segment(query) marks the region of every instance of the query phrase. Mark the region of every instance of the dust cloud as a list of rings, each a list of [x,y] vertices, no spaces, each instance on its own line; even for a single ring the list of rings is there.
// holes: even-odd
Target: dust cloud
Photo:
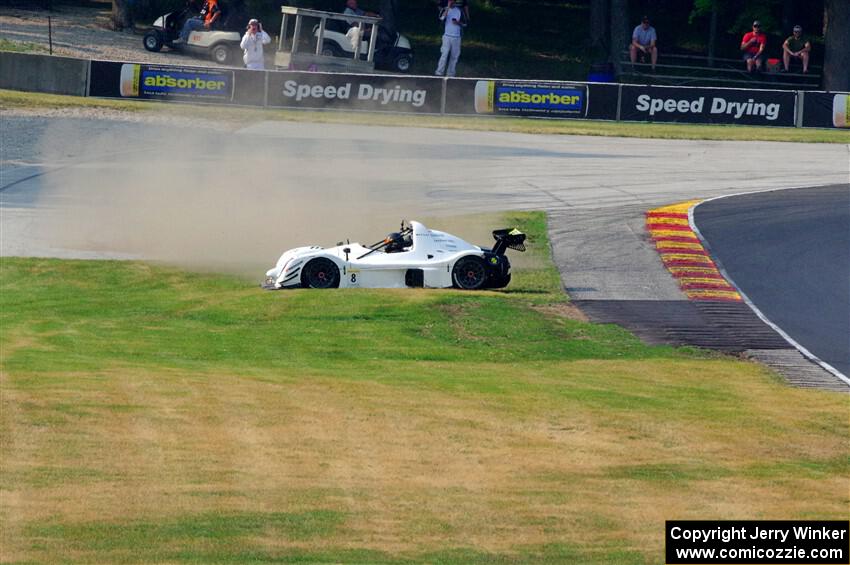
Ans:
[[[389,171],[384,161],[377,176],[366,147],[336,158],[323,144],[312,141],[279,143],[279,139],[181,123],[176,126],[133,127],[123,124],[83,138],[70,121],[52,126],[44,136],[41,152],[46,162],[63,164],[62,168],[45,176],[37,204],[47,212],[39,227],[41,238],[56,243],[63,248],[125,255],[201,269],[220,270],[258,276],[273,265],[282,251],[294,246],[313,244],[329,246],[347,238],[369,244],[396,228],[402,218],[417,218],[417,198],[387,198],[379,177],[400,177],[405,171]]]
[[[490,230],[501,226],[497,214],[470,216],[471,210],[443,201],[436,206],[428,191],[442,180],[445,154],[455,150],[440,142],[370,143],[369,127],[267,121],[236,126],[163,117],[137,122],[114,120],[54,120],[42,136],[38,152],[41,161],[52,169],[41,177],[35,205],[37,217],[29,227],[30,234],[51,248],[63,250],[62,256],[128,257],[167,263],[192,269],[235,273],[258,280],[286,249],[303,245],[332,246],[343,240],[371,244],[398,228],[401,219],[417,219],[434,228],[446,230],[479,245],[491,245]]]

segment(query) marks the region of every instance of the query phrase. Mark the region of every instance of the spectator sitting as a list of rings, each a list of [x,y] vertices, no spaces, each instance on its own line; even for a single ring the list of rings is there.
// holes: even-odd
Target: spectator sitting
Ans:
[[[744,52],[743,57],[747,65],[747,71],[751,73],[755,70],[761,70],[762,64],[766,55],[765,52],[767,40],[766,34],[761,31],[760,21],[756,20],[753,23],[751,32],[746,33],[743,37],[740,48]]]
[[[183,43],[187,41],[191,32],[203,28],[209,30],[222,14],[217,0],[206,0],[201,11],[199,16],[186,20],[180,33],[180,39]]]
[[[365,11],[359,8],[357,0],[346,0],[346,6],[343,12],[344,15],[367,16],[376,16],[379,14]],[[364,25],[362,35],[358,33],[354,33],[353,35],[347,35],[352,42],[353,47],[360,40],[369,40],[371,33],[371,25]],[[346,19],[347,22],[351,28],[360,29],[360,22],[353,19]]]
[[[632,63],[636,63],[639,51],[643,60],[646,54],[650,55],[652,70],[654,73],[658,55],[658,51],[656,46],[657,36],[655,28],[651,26],[648,16],[643,16],[641,24],[635,27],[633,31],[630,47],[630,59]]]
[[[358,0],[346,0],[345,6],[346,6],[343,12],[344,15],[367,16],[377,16],[377,14],[372,12],[368,12],[363,10],[358,7]],[[357,20],[352,19],[346,20],[350,26],[356,26],[360,23]]]
[[[785,73],[789,71],[791,58],[801,59],[804,73],[808,73],[809,58],[809,54],[811,50],[811,43],[802,37],[802,27],[796,24],[793,28],[793,34],[787,38],[783,44],[783,60]]]

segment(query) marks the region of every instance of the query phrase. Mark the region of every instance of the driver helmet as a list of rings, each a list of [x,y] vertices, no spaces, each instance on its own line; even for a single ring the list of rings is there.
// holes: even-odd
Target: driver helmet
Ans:
[[[395,252],[402,251],[405,246],[405,242],[404,238],[402,234],[398,232],[391,232],[385,240],[387,243],[386,249],[385,247],[386,252]]]

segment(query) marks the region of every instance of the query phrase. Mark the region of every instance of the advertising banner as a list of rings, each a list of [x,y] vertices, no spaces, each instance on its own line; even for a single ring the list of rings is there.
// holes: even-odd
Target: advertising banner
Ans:
[[[97,61],[92,61],[89,88],[89,96],[169,100],[262,105],[264,97],[264,73],[254,71],[210,68],[167,66]]]
[[[591,119],[610,120],[612,121],[617,119],[617,109],[620,84],[613,84],[591,83],[587,85],[588,92],[587,97],[587,111],[586,118]]]
[[[790,91],[778,91],[685,87],[668,87],[623,85],[620,118],[627,121],[673,122],[713,124],[735,124],[790,127],[795,125],[796,92]]]
[[[130,63],[113,63],[93,61],[90,82],[90,95],[129,98],[187,100],[207,100],[211,102],[230,102],[233,97],[234,76],[232,70],[162,66]]]
[[[550,81],[477,80],[463,79],[448,79],[446,87],[446,113],[455,114],[533,116],[559,118],[584,118],[587,111],[587,85]]]
[[[850,97],[847,93],[805,92],[804,97],[802,127],[830,128],[850,128]]]
[[[439,113],[442,94],[442,79],[426,77],[405,77],[385,75],[364,75],[306,72],[270,72],[268,79],[268,106],[281,107],[327,109],[341,109],[414,113]]]

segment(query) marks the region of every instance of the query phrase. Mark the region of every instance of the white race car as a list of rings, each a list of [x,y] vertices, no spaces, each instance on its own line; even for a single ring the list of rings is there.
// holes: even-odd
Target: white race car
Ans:
[[[412,287],[443,288],[453,287],[466,290],[505,287],[511,280],[510,263],[505,253],[508,248],[523,252],[526,235],[515,229],[502,229],[493,231],[495,243],[492,249],[483,249],[448,233],[430,229],[418,222],[412,221],[407,224],[403,221],[399,232],[393,232],[379,242],[367,247],[357,243],[342,243],[330,248],[312,246],[290,249],[281,256],[275,267],[267,272],[263,287],[269,289],[298,288],[398,288]]]

